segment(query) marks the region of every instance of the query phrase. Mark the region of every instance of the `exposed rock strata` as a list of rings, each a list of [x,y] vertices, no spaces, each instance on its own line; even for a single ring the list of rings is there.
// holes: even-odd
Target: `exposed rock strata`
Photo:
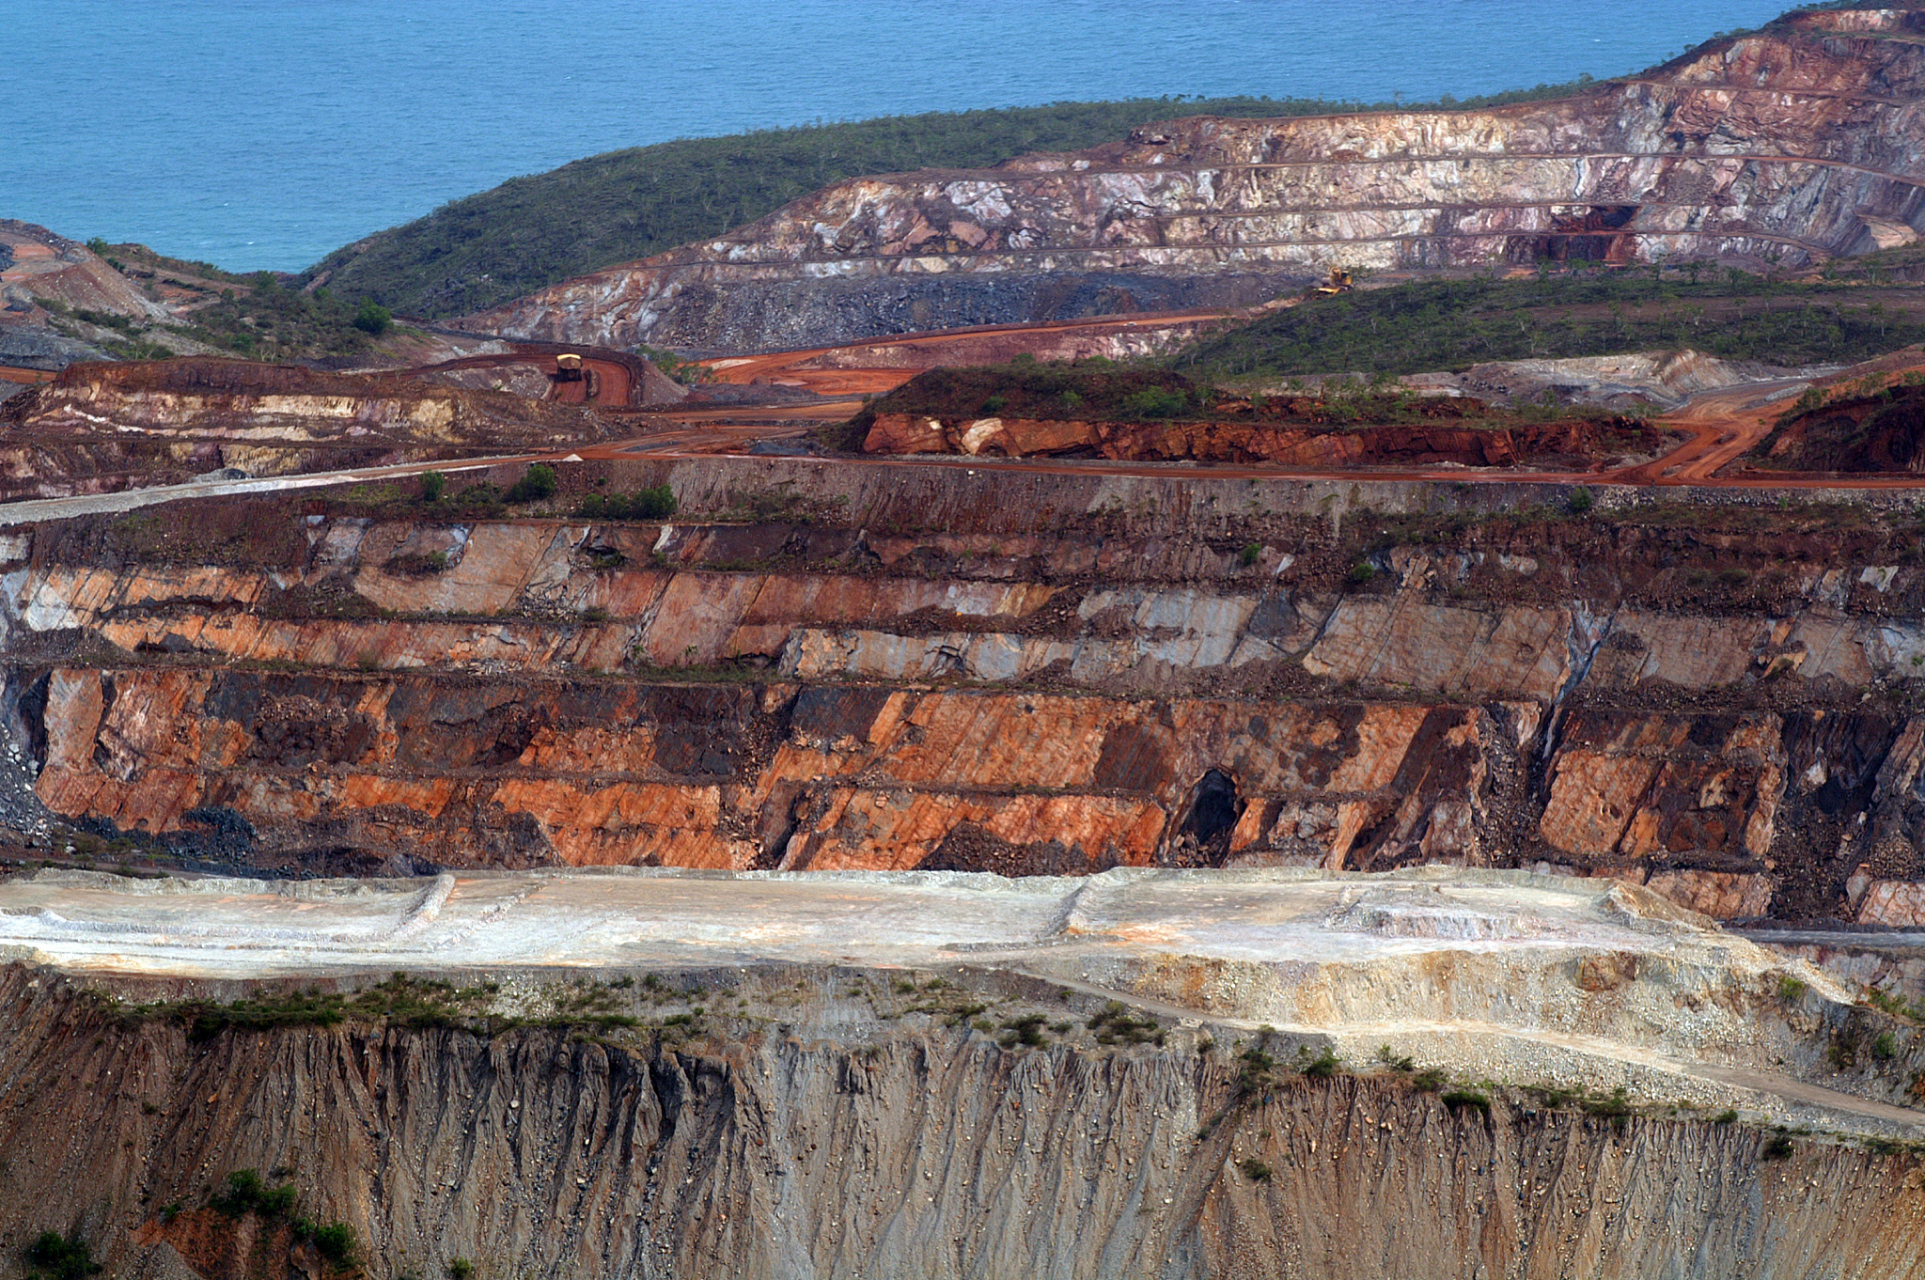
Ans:
[[[0,329],[9,324],[29,324],[47,319],[39,304],[43,300],[65,306],[148,321],[168,318],[167,310],[147,298],[110,265],[86,247],[33,224],[0,218],[0,316]]]
[[[1925,833],[1925,718],[1904,696],[1925,646],[1911,603],[1925,587],[1917,570],[1776,538],[1700,546],[1691,534],[1573,524],[1558,542],[1405,545],[1356,556],[1304,523],[1203,532],[1221,509],[1198,499],[1190,514],[1129,515],[1140,498],[1115,490],[1121,509],[1042,533],[1017,502],[972,507],[980,532],[890,532],[828,520],[676,525],[383,521],[222,507],[143,551],[103,550],[147,530],[53,525],[0,543],[16,724],[51,810],[273,865],[327,865],[335,850],[459,865],[638,863],[716,867],[940,867],[1079,872],[1111,865],[1272,863],[1381,868],[1428,860],[1550,866],[1636,879],[1717,916],[1903,916],[1903,892],[1846,890],[1854,871],[1901,886],[1925,875],[1916,852]],[[689,483],[685,499],[725,508],[745,499]],[[978,483],[955,472],[933,513]]]
[[[1589,459],[1595,455],[1604,424],[1584,419],[1496,428],[1443,423],[1339,428],[1245,421],[1133,422],[1022,419],[994,417],[946,422],[917,415],[879,413],[863,442],[864,452],[887,454],[935,453],[1001,457],[1084,456],[1136,461],[1273,462],[1293,467],[1345,469],[1381,464],[1507,466],[1551,460]],[[1624,423],[1617,444],[1652,450],[1660,437],[1654,429]]]
[[[1544,258],[1636,262],[1698,258],[1798,266],[1915,237],[1924,208],[1915,122],[1925,71],[1915,13],[1888,18],[1863,13],[1801,20],[1714,44],[1644,76],[1603,86],[1577,98],[1494,109],[1260,120],[1188,119],[1142,128],[1125,141],[1081,154],[1027,156],[991,170],[854,179],[825,189],[721,238],[561,284],[467,320],[477,330],[617,346],[648,342],[740,349],[812,346],[910,330],[1203,305],[1244,305],[1318,275],[1332,262],[1379,268],[1479,267]]]
[[[609,438],[617,431],[594,413],[495,391],[456,389],[401,376],[329,374],[295,366],[268,366],[239,360],[185,359],[122,365],[70,365],[56,378],[10,398],[0,412],[0,497],[58,496],[180,482],[223,467],[271,475],[473,454],[484,449],[544,447]]]

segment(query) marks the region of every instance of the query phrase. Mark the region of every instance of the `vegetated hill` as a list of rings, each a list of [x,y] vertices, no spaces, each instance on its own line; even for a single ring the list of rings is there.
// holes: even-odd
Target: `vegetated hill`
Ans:
[[[855,176],[927,168],[981,168],[1030,152],[1076,150],[1119,139],[1139,125],[1178,114],[1269,118],[1365,108],[1357,104],[1245,97],[1187,100],[1168,97],[905,116],[684,140],[596,155],[452,202],[427,216],[339,249],[307,272],[348,297],[367,295],[409,316],[444,317],[482,310],[549,284],[733,230],[821,187]],[[1576,85],[1543,86],[1470,100],[1461,105],[1490,105],[1567,92]]]
[[[325,289],[306,291],[288,287],[291,278],[268,272],[236,275],[205,263],[167,257],[137,243],[111,244],[97,238],[82,245],[39,226],[11,221],[0,224],[0,361],[39,368],[59,369],[76,360],[136,360],[219,353],[269,361],[378,362],[381,354],[418,346],[422,335],[394,327],[387,310],[364,298],[349,299]],[[404,357],[393,363],[417,363]]]
[[[1075,153],[1030,154],[991,169],[932,171],[850,179],[795,201],[746,228],[562,283],[457,322],[473,332],[628,348],[638,342],[715,350],[763,350],[838,345],[910,330],[1072,319],[1103,313],[1241,308],[1296,292],[1337,264],[1354,270],[1477,271],[1536,262],[1634,264],[1705,262],[1786,273],[1917,240],[1917,198],[1925,173],[1915,120],[1925,87],[1925,13],[1880,10],[1794,15],[1756,34],[1713,41],[1668,65],[1555,101],[1470,110],[1419,109],[1259,120],[1204,116],[1153,123],[1118,142]]]
[[[1925,290],[1869,286],[1856,280],[1784,281],[1732,270],[1691,269],[1681,271],[1589,269],[1523,279],[1474,278],[1425,281],[1317,298],[1200,339],[1175,355],[1173,366],[1203,380],[1343,371],[1398,374],[1469,367],[1482,362],[1586,356],[1687,347],[1729,359],[1749,359],[1787,366],[1856,362],[1925,339]]]
[[[1163,370],[1121,367],[1102,359],[1067,362],[1040,362],[1020,359],[1004,364],[930,369],[866,405],[848,426],[865,432],[878,414],[909,414],[953,419],[1001,414],[1013,418],[1139,419],[1198,416],[1207,413],[1212,395],[1181,375]]]

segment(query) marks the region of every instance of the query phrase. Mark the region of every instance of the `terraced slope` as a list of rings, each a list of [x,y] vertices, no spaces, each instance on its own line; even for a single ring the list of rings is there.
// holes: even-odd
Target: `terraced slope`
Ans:
[[[1834,918],[1912,926],[1924,921],[1925,636],[1917,522],[1905,509],[1608,513],[1514,509],[1546,495],[1503,487],[1305,482],[1047,475],[728,458],[563,468],[578,493],[670,482],[683,510],[671,523],[465,517],[402,501],[384,514],[300,500],[205,504],[192,518],[95,517],[25,530],[2,543],[11,761],[0,773],[7,822],[31,834],[52,815],[136,839],[261,867],[657,865],[727,869],[940,869],[1075,873],[1121,865],[1548,866],[1633,879],[1718,917]],[[1364,502],[1440,509],[1406,518],[1361,511]]]
[[[1321,275],[1333,263],[1384,270],[1503,266],[1549,258],[1622,263],[1698,259],[1798,267],[1915,238],[1925,167],[1917,119],[1925,82],[1925,15],[1892,9],[1798,15],[1757,34],[1717,42],[1654,72],[1568,99],[1498,108],[1251,120],[1198,117],[1138,129],[1124,141],[1085,152],[1031,155],[988,170],[916,173],[839,182],[728,235],[558,285],[464,321],[473,328],[547,339],[745,349],[815,345],[905,330],[1257,301]]]

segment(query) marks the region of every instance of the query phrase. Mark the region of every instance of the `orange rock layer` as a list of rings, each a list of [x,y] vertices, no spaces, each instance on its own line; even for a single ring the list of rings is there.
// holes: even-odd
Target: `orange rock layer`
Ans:
[[[1096,533],[898,534],[829,525],[368,521],[315,515],[262,533],[262,556],[167,564],[102,553],[103,531],[43,529],[0,537],[0,620],[16,655],[9,703],[36,799],[50,811],[255,865],[325,866],[341,855],[476,866],[651,864],[716,868],[938,868],[1073,873],[1114,865],[1538,865],[1635,879],[1707,913],[1920,920],[1925,717],[1858,692],[1911,677],[1925,651],[1925,628],[1892,606],[1925,591],[1925,569],[1809,559],[1772,612],[1657,607],[1644,563],[1680,554],[1675,541],[1641,552],[1627,533],[1585,560],[1550,548],[1404,546],[1371,553],[1368,582],[1318,549],[1314,530],[1270,538],[1250,564],[1242,539]]]

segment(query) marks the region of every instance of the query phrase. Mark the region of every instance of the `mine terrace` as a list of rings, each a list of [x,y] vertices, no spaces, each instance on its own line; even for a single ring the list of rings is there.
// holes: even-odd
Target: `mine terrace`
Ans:
[[[718,235],[461,313],[400,315],[351,284],[406,238],[384,232],[305,275],[247,275],[0,221],[0,1020],[0,1244],[44,1275],[226,1280],[688,1276],[1925,1276],[1925,154],[1925,11],[1803,10],[1634,76],[1498,106],[1150,122],[1090,149],[839,181]]]

